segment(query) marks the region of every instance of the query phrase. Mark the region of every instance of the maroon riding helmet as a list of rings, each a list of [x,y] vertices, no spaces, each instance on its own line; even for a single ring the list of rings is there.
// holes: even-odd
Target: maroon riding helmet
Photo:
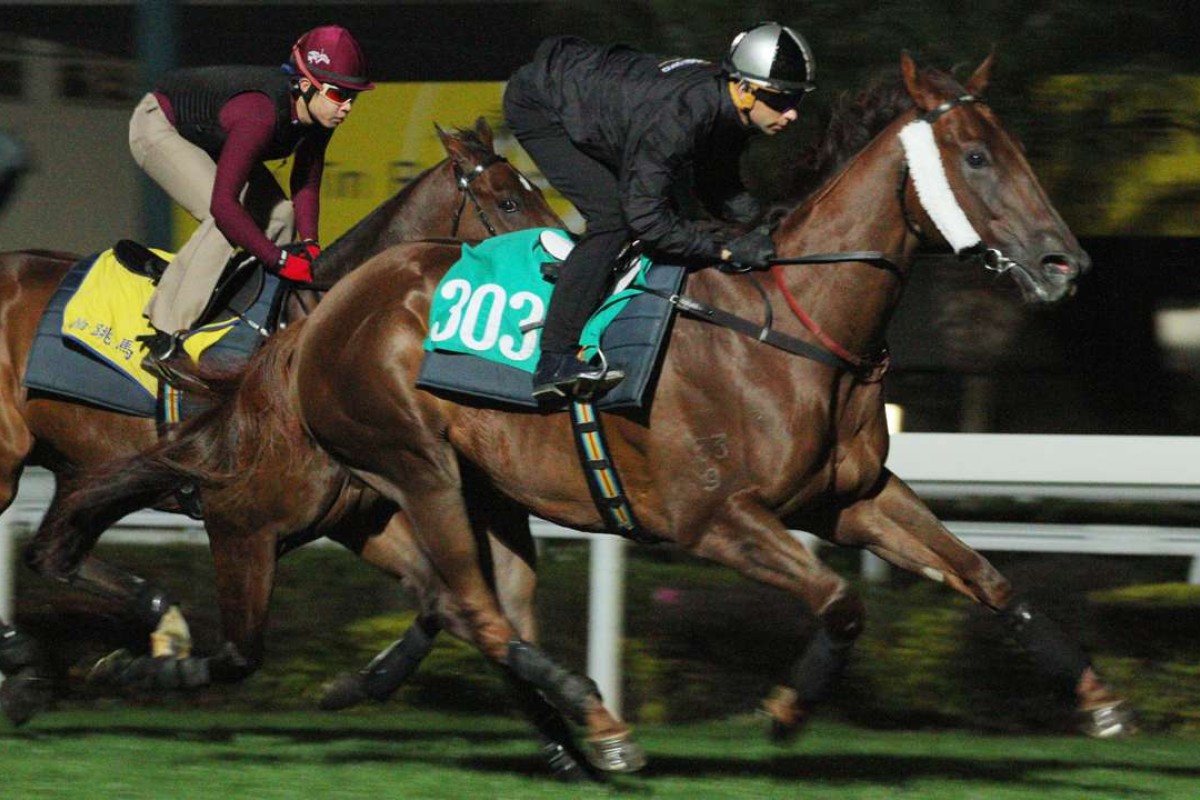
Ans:
[[[291,58],[293,64],[300,73],[315,85],[330,84],[356,92],[370,90],[375,85],[365,77],[367,73],[365,57],[359,45],[347,29],[336,25],[329,25],[315,28],[302,35],[292,48]]]

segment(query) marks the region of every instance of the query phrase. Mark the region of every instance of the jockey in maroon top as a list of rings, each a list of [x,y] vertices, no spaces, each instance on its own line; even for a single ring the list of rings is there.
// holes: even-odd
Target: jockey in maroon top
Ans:
[[[137,107],[130,125],[130,147],[138,164],[201,223],[167,269],[145,311],[156,333],[148,339],[147,369],[159,373],[156,363],[175,354],[182,334],[196,323],[236,247],[241,247],[284,278],[301,283],[312,282],[311,262],[318,254],[319,193],[326,147],[333,131],[347,119],[358,92],[374,88],[366,76],[365,58],[358,44],[345,28],[325,25],[305,33],[293,46],[289,62],[282,68],[224,66],[179,70],[168,73]],[[262,162],[293,157],[290,202]]]

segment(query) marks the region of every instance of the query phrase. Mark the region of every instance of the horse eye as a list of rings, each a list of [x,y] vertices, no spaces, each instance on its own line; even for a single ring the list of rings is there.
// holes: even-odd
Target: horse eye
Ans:
[[[500,201],[498,205],[501,210],[506,213],[514,213],[519,209],[519,205],[517,201],[511,198],[507,198]]]
[[[966,156],[967,164],[971,167],[977,169],[982,168],[989,165],[989,160],[987,155],[981,151],[976,150],[969,152]]]

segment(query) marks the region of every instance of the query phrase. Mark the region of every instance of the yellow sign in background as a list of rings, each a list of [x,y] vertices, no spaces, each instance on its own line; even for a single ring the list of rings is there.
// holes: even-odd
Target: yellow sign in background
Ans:
[[[321,194],[320,240],[324,245],[332,242],[417,175],[447,157],[434,128],[435,123],[445,128],[471,128],[480,115],[486,119],[495,134],[497,151],[545,188],[545,184],[529,159],[503,125],[502,100],[503,82],[425,82],[380,84],[373,90],[360,95],[349,118],[336,132],[329,145]],[[177,250],[196,227],[195,221],[177,205],[174,210],[174,242]],[[291,159],[267,164],[286,191]],[[546,193],[553,208],[566,219],[571,220],[571,206],[555,192]]]

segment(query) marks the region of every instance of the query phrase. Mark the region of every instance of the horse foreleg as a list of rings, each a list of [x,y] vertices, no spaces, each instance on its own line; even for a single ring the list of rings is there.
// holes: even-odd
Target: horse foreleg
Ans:
[[[903,481],[890,473],[884,473],[876,492],[841,511],[831,536],[836,543],[865,547],[892,564],[948,585],[995,612],[1044,676],[1076,697],[1084,732],[1100,738],[1131,733],[1134,716],[1128,705],[1099,676],[1084,651],[1026,599],[1014,597],[1010,583],[986,559],[949,532]]]
[[[122,568],[89,555],[77,570],[66,578],[68,585],[95,595],[124,603],[137,620],[151,630],[151,656],[183,658],[190,655],[192,643],[190,629],[179,604],[167,591]]]
[[[244,680],[260,668],[263,661],[265,631],[269,601],[273,588],[276,569],[276,549],[274,537],[263,534],[244,535],[228,533],[210,523],[210,545],[213,556],[225,643],[215,655],[203,657],[161,658],[134,656],[121,649],[95,664],[89,676],[91,682],[157,689],[191,689],[215,683],[230,683]]]
[[[690,548],[697,555],[731,566],[746,576],[798,596],[816,616],[819,625],[792,669],[789,686],[776,687],[764,703],[764,708],[772,719],[772,736],[781,739],[794,735],[807,720],[813,708],[826,694],[847,663],[854,642],[862,631],[864,614],[861,600],[848,583],[825,565],[789,533],[776,517],[752,495],[729,497],[722,512],[709,521],[703,534]]]
[[[91,556],[89,552],[99,534],[76,538],[73,534],[78,528],[63,502],[71,487],[67,481],[60,480],[39,529],[25,551],[25,560],[32,570],[44,577],[60,581],[94,595],[122,603],[135,618],[151,630],[151,648],[154,656],[185,657],[191,652],[191,637],[188,625],[177,602],[165,590],[126,570]],[[63,571],[60,557],[62,540],[86,541],[86,550],[79,551],[77,567]]]
[[[229,533],[210,523],[209,528],[210,548],[213,556],[220,611],[225,644],[210,666],[213,682],[234,682],[243,680],[261,667],[265,656],[265,636],[270,600],[274,588],[277,565],[277,545],[275,537],[264,531]]]

